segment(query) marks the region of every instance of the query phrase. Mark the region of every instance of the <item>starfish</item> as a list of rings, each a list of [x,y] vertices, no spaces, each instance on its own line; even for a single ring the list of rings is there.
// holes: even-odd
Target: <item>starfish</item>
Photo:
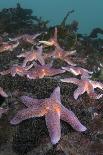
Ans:
[[[39,41],[39,42],[44,44],[48,46],[51,46],[60,47],[57,39],[57,27],[55,27],[55,29],[53,37],[52,37],[47,41]]]
[[[25,67],[27,63],[34,60],[38,60],[41,65],[44,65],[45,63],[44,59],[42,55],[43,50],[42,46],[37,46],[37,50],[33,50],[28,52],[22,53],[16,57],[19,57],[17,58],[24,57],[25,58],[22,66]]]
[[[75,66],[77,65],[73,63],[70,58],[72,56],[76,53],[76,50],[70,51],[63,51],[65,50],[61,48],[57,40],[57,28],[55,28],[54,36],[52,38],[51,37],[49,41],[39,41],[39,42],[47,45],[48,46],[55,46],[55,50],[48,54],[44,55],[45,58],[49,57],[53,57],[55,59],[60,59],[68,63],[70,65]]]
[[[46,76],[54,76],[55,75],[64,73],[65,71],[61,69],[57,69],[52,67],[52,64],[47,64],[42,66],[37,64],[36,64],[35,68],[27,72],[27,78],[31,79],[42,78]]]
[[[74,113],[66,108],[61,104],[60,93],[60,87],[56,87],[53,92],[49,98],[43,99],[34,99],[30,97],[26,96],[21,96],[20,98],[23,103],[24,103],[27,108],[25,108],[17,112],[17,113],[14,117],[14,118],[9,122],[14,125],[18,124],[24,120],[35,117],[38,117],[45,116],[45,119],[46,123],[49,133],[52,145],[53,144],[57,144],[61,137],[61,130],[60,119],[68,123],[77,131],[82,132],[86,130],[86,127],[82,125]]]
[[[8,97],[8,96],[4,90],[2,90],[4,89],[0,87],[0,95],[4,97]]]
[[[103,95],[103,94],[95,94],[97,93],[93,90],[96,88],[99,88],[103,90],[103,84],[99,82],[90,80],[91,79],[79,79],[81,80],[74,78],[68,78],[64,79],[61,79],[62,82],[72,83],[78,85],[78,87],[74,92],[74,99],[78,99],[79,96],[84,93],[87,92],[87,94],[91,97],[89,98],[97,99],[101,98]]]
[[[39,36],[42,34],[40,33],[38,33],[34,35],[26,34],[24,34],[15,38],[11,38],[13,39],[9,38],[10,41],[15,41],[22,40],[31,44],[34,44],[34,40]]]
[[[65,67],[62,67],[62,69],[65,69],[63,70],[71,72],[75,75],[81,75],[81,79],[87,78],[91,78],[91,74],[94,73],[89,71],[88,70],[81,67],[69,66]]]
[[[23,76],[26,75],[27,71],[33,66],[33,64],[29,65],[31,66],[23,67],[17,64],[15,64],[10,68],[1,72],[0,73],[2,75],[4,75],[11,74],[13,78],[17,73],[19,76]]]
[[[1,46],[0,47],[0,53],[7,51],[13,51],[19,44],[19,42],[17,42],[13,44],[8,44],[10,43],[3,42]]]

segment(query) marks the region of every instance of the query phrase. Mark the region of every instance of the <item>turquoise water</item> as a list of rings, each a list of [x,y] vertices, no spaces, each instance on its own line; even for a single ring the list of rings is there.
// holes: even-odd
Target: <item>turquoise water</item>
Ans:
[[[11,7],[16,7],[16,3],[18,2],[20,3],[22,7],[32,9],[35,15],[43,17],[43,19],[49,20],[51,25],[58,24],[63,18],[67,12],[69,10],[70,10],[74,9],[75,11],[70,17],[68,20],[68,22],[72,21],[73,20],[77,20],[79,23],[79,29],[78,31],[85,34],[85,33],[89,33],[93,28],[98,27],[103,28],[103,21],[102,17],[103,13],[103,0],[0,0],[0,9]]]

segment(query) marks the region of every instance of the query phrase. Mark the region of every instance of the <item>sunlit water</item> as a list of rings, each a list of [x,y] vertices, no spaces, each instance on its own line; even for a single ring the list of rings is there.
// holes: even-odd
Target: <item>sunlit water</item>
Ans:
[[[68,20],[68,22],[72,21],[73,20],[77,20],[79,23],[79,31],[82,33],[89,33],[93,28],[98,27],[103,28],[103,22],[102,18],[103,12],[103,1],[101,0],[97,1],[99,0],[0,0],[0,9],[7,7],[15,7],[17,2],[19,2],[23,8],[31,8],[33,11],[35,15],[43,17],[43,19],[49,20],[52,25],[60,23],[63,18],[67,12],[69,10],[75,9],[75,13],[72,14]]]

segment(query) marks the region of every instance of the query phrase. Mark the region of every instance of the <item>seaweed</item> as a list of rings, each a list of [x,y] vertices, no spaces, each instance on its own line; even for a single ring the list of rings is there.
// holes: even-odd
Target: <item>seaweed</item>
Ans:
[[[0,85],[7,91],[11,94],[8,99],[0,98],[1,101],[0,106],[4,105],[9,106],[11,111],[6,115],[8,116],[3,115],[0,126],[0,135],[1,139],[0,146],[4,151],[13,150],[12,154],[16,152],[19,155],[28,154],[38,154],[42,155],[47,154],[67,154],[86,155],[99,154],[103,154],[103,148],[102,150],[103,141],[103,116],[102,107],[103,102],[102,99],[98,100],[92,100],[86,95],[88,94],[83,94],[78,100],[74,100],[72,96],[76,86],[72,85],[73,84],[68,85],[59,81],[59,76],[51,78],[47,78],[32,80],[17,76],[14,78],[9,75],[5,76],[0,76]],[[54,32],[54,28],[57,27],[58,31],[58,41],[61,47],[66,50],[75,49],[76,47],[77,53],[75,59],[78,65],[93,71],[93,75],[92,79],[103,80],[103,68],[102,64],[103,60],[103,39],[97,37],[98,34],[102,34],[102,30],[99,28],[94,29],[89,35],[86,35],[78,33],[78,21],[75,20],[70,23],[67,23],[67,19],[75,10],[68,11],[60,24],[52,26],[48,26],[49,21],[44,19],[31,14],[34,12],[30,9],[23,9],[18,2],[16,8],[3,9],[0,13],[0,35],[1,33],[0,43],[2,44],[3,40],[8,41],[8,35],[13,36],[20,35],[27,33],[31,34],[48,31],[43,35],[38,38],[48,40],[52,36]],[[38,119],[39,118],[23,121],[19,126],[15,127],[9,126],[7,123],[7,117],[11,119],[18,109],[18,105],[21,106],[20,101],[18,101],[18,96],[16,93],[29,95],[40,99],[45,97],[48,98],[53,90],[57,86],[61,86],[61,99],[63,103],[67,108],[71,108],[88,128],[87,132],[83,134],[76,133],[70,126],[63,122],[62,122],[62,137],[60,142],[54,149],[50,144],[44,118]],[[18,45],[20,46],[12,52],[8,51],[0,54],[0,70],[3,68],[7,68],[16,62],[18,63],[16,56],[20,53],[22,48],[29,50],[32,47],[26,43]],[[66,66],[66,63],[60,60],[55,60],[53,66],[58,68],[62,66]],[[70,73],[65,72],[60,78],[64,78],[74,76]],[[44,47],[45,53],[53,49],[52,47]],[[86,63],[82,62],[84,61],[79,62],[79,59],[84,60],[82,59],[86,58]],[[101,117],[97,119],[95,117],[96,114],[100,115]]]
[[[32,27],[38,27],[39,32],[41,29],[41,31],[47,28],[48,21],[44,21],[40,16],[40,18],[36,16],[34,16],[32,15],[33,11],[30,9],[25,9],[21,7],[20,3],[17,3],[17,4],[16,8],[7,8],[9,9],[4,8],[0,13],[0,32],[1,34],[5,32],[10,33],[15,33],[13,34],[22,33],[20,32],[24,33],[29,32],[29,33],[35,29]],[[34,30],[37,31],[37,30],[38,29]]]

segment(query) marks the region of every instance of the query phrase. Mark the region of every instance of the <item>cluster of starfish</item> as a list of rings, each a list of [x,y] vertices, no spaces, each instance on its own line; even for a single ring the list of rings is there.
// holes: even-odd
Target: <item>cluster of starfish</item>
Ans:
[[[103,94],[97,94],[93,89],[98,88],[103,89],[103,84],[99,82],[91,80],[92,72],[88,71],[88,70],[81,67],[77,67],[75,63],[71,61],[71,56],[75,55],[76,51],[75,50],[71,51],[66,51],[60,47],[57,37],[57,28],[55,28],[55,31],[53,37],[52,37],[47,41],[39,41],[39,44],[43,44],[38,46],[36,44],[36,49],[34,49],[35,41],[35,40],[40,34],[32,35],[28,35],[26,34],[9,40],[12,42],[14,42],[18,43],[22,40],[29,43],[33,45],[31,50],[29,51],[24,52],[17,56],[19,58],[23,57],[24,59],[22,64],[21,65],[15,64],[8,69],[0,72],[0,75],[4,75],[11,74],[13,78],[16,74],[20,76],[25,76],[30,79],[36,79],[43,78],[47,76],[54,76],[58,74],[61,74],[67,71],[72,73],[77,76],[77,75],[81,75],[81,79],[73,78],[68,78],[59,80],[62,82],[72,83],[78,85],[78,87],[74,92],[74,99],[78,99],[79,96],[85,92],[87,92],[90,97],[94,99],[98,99],[102,97],[103,95]],[[49,133],[52,144],[56,144],[60,140],[61,134],[61,130],[60,119],[68,123],[77,131],[78,131],[82,132],[86,130],[86,127],[82,125],[74,113],[70,110],[64,107],[62,103],[61,104],[60,93],[60,87],[56,87],[50,97],[48,98],[38,99],[32,98],[28,96],[23,96],[19,97],[21,101],[26,107],[18,112],[10,122],[10,123],[15,125],[27,119],[34,117],[38,117],[45,116],[45,119],[46,123]],[[68,66],[57,69],[53,67],[53,63],[54,59],[58,59],[58,58],[66,62]],[[43,51],[43,45],[50,46],[54,46],[55,50],[48,54],[44,54]],[[0,95],[6,97],[8,97],[6,93],[4,92],[2,88],[0,88]],[[7,112],[7,109],[0,108],[0,117],[1,117],[3,113]],[[52,63],[48,64],[47,65],[45,59],[50,58]],[[16,48],[15,44],[12,44],[12,49]],[[5,51],[4,48],[1,52]],[[6,50],[10,50],[9,48]]]
[[[60,46],[57,40],[57,28],[55,28],[54,36],[50,39],[50,40],[50,44],[49,41],[39,41],[40,43],[44,43],[48,45],[48,43],[52,46],[52,45],[55,46],[55,50],[48,54],[43,53],[43,47],[42,45],[38,46],[37,45],[35,50],[34,48],[35,42],[34,40],[41,34],[31,35],[24,34],[24,35],[17,37],[13,39],[9,39],[12,41],[20,42],[21,38],[22,39],[29,43],[33,44],[33,45],[30,51],[28,51],[24,52],[16,56],[19,58],[24,58],[23,64],[22,65],[18,65],[16,64],[11,67],[8,69],[0,72],[1,75],[12,74],[10,75],[15,76],[17,74],[21,76],[22,74],[22,76],[26,75],[28,78],[32,79],[39,78],[43,78],[45,76],[52,76],[63,73],[66,71],[62,69],[58,69],[54,68],[48,64],[45,63],[45,61],[47,58],[51,58],[52,62],[55,59],[61,59],[71,65],[75,66],[77,64],[75,64],[70,60],[70,56],[74,55],[76,52],[76,50],[72,51],[64,51]],[[27,64],[31,62],[31,63],[35,64],[32,62],[35,61],[40,64],[36,65],[34,69],[30,70],[34,65],[31,64],[28,68],[27,65]],[[52,42],[54,43],[51,44],[51,42]]]

